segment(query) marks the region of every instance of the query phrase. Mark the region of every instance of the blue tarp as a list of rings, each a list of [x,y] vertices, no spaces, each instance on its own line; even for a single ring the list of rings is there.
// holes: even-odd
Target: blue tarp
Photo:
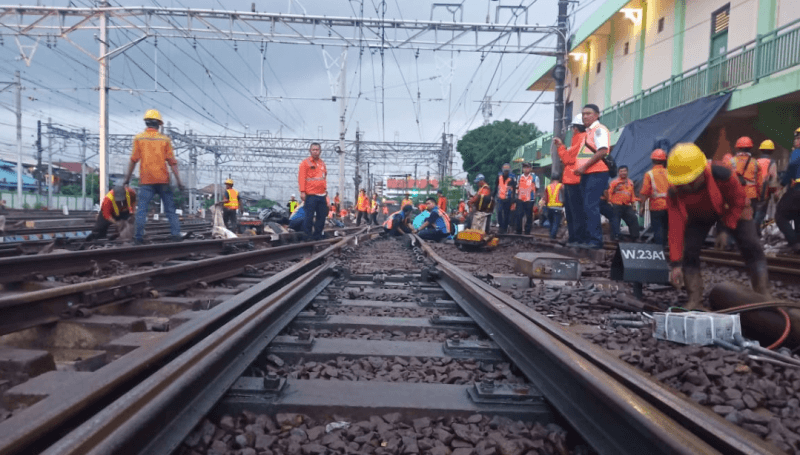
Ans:
[[[711,121],[730,98],[731,93],[707,97],[695,101],[626,125],[612,152],[618,166],[626,164],[629,168],[629,178],[635,181],[640,181],[645,173],[653,166],[650,157],[657,140],[666,142],[670,145],[660,145],[668,148],[678,143],[685,142],[694,142],[702,133]]]

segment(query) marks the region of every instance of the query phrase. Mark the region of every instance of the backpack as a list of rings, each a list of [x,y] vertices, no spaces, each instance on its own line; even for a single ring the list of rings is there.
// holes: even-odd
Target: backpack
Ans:
[[[602,159],[603,163],[607,166],[609,175],[612,179],[613,178],[617,177],[618,172],[618,168],[615,160],[611,154],[609,149],[609,152],[604,155]],[[598,151],[587,142],[585,142],[585,146],[594,154]]]

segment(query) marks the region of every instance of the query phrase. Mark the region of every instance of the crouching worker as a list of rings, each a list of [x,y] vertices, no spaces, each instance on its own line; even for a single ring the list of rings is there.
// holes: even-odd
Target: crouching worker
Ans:
[[[427,210],[431,213],[418,230],[417,234],[421,239],[431,241],[437,242],[449,236],[450,228],[450,221],[448,215],[437,206],[437,202],[432,198],[428,198],[426,201]]]
[[[703,280],[700,271],[700,252],[710,229],[719,221],[730,230],[744,259],[754,292],[770,297],[766,260],[762,246],[756,234],[752,206],[736,174],[730,167],[709,163],[701,150],[695,144],[683,143],[675,146],[669,156],[667,163],[667,177],[671,186],[668,191],[667,204],[669,223],[670,264],[671,268],[670,279],[675,287],[685,286],[688,296],[687,309],[698,309],[703,303]]]
[[[88,241],[106,238],[109,227],[113,224],[117,226],[119,232],[124,225],[133,221],[132,207],[136,205],[136,194],[134,190],[124,185],[118,185],[108,193],[102,201],[100,213],[98,214],[97,221],[92,231],[85,239]]]
[[[290,216],[289,223],[288,227],[294,231],[299,232],[303,231],[304,227],[305,214],[304,207],[304,203],[299,204],[301,205],[296,205],[294,211]]]
[[[384,231],[390,235],[395,236],[402,236],[402,235],[414,232],[410,226],[412,220],[411,215],[413,209],[413,205],[403,205],[402,210],[389,215],[387,220],[383,223]]]

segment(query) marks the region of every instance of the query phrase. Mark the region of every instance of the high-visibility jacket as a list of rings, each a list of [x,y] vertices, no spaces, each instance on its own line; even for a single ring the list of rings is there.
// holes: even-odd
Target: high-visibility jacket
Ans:
[[[132,213],[132,203],[135,202],[135,192],[131,189],[126,189],[125,203],[122,207],[115,201],[113,189],[107,193],[101,207],[101,212],[104,218],[110,221],[114,219],[119,219],[121,213]]]
[[[437,205],[439,209],[444,214],[447,210],[447,199],[443,196],[438,198]]]
[[[474,207],[478,211],[486,213],[491,213],[494,205],[490,190],[489,185],[484,183],[484,184],[472,198],[470,199],[469,204]]]
[[[531,201],[535,199],[535,193],[536,189],[535,184],[535,175],[531,173],[527,175],[523,174],[519,176],[517,185],[518,191],[518,199],[524,202]]]
[[[293,200],[290,200],[289,202],[289,206],[290,214],[293,214],[297,209],[298,205],[299,205],[297,201]]]
[[[461,201],[459,204],[458,209],[458,213],[463,215],[467,213],[467,210],[465,202]]]
[[[497,183],[497,197],[502,200],[510,198],[513,194],[513,187],[515,186],[515,182],[513,176],[509,175],[506,179],[502,174],[498,176]]]
[[[384,215],[388,215],[388,206],[383,206],[382,211],[382,212]]]
[[[438,207],[434,207],[431,212],[431,214],[435,213],[439,215],[432,227],[443,233],[449,234],[451,226],[451,222],[449,217],[445,212],[440,211]],[[428,217],[425,221],[429,221]]]
[[[546,188],[546,203],[547,207],[554,208],[563,207],[563,203],[561,199],[561,192],[563,187],[563,183],[550,183]]]
[[[418,207],[421,212],[427,210],[427,205],[425,204],[420,204]]]
[[[563,164],[563,170],[561,183],[568,185],[576,185],[580,183],[580,176],[574,174],[577,162],[577,155],[584,144],[586,133],[584,132],[573,133],[571,146],[568,148],[563,144],[558,147],[558,152]]]
[[[740,182],[744,188],[747,198],[752,199],[756,199],[759,197],[763,183],[763,177],[759,169],[758,161],[747,153],[739,153],[732,159],[732,166],[738,176]]]
[[[772,158],[765,157],[757,159],[763,183],[761,188],[760,197],[763,199],[770,194],[776,192],[778,188],[777,177],[777,165]]]
[[[407,205],[412,205],[413,207],[413,201],[410,199],[403,199],[400,207],[401,209]]]
[[[378,203],[377,199],[373,199],[370,203],[370,207],[369,212],[372,213],[377,213],[378,207]]]
[[[629,179],[622,180],[622,179],[618,177],[612,181],[609,187],[609,196],[608,200],[610,204],[619,205],[629,205],[636,201],[633,182]]]
[[[365,195],[361,195],[361,193],[358,197],[357,202],[357,210],[365,212],[369,210],[369,200],[367,196]]]
[[[576,168],[582,167],[593,156],[595,152],[601,148],[610,148],[610,134],[607,128],[596,120],[592,125],[587,128],[584,142],[577,155]],[[602,160],[599,160],[584,172],[591,173],[608,172],[608,168]]]
[[[401,221],[405,219],[405,218],[401,209],[400,211],[395,212],[388,216],[386,220],[383,223],[383,227],[388,230],[391,230],[394,225],[394,221],[396,216],[400,215],[400,219]]]
[[[340,199],[338,195],[334,197],[334,205],[338,206],[340,203]]]
[[[327,182],[326,184],[327,170],[324,161],[320,159],[315,160],[310,156],[302,161],[299,168],[298,178],[299,190],[309,195],[325,195],[327,192]]]
[[[646,173],[643,179],[642,187],[640,193],[642,196],[650,198],[650,211],[657,211],[666,210],[667,206],[667,194],[669,187],[669,183],[667,177],[667,170],[661,165],[655,165],[651,170]]]
[[[224,208],[228,210],[238,210],[239,206],[238,195],[238,191],[232,188],[226,190],[228,196],[228,200],[224,202]]]

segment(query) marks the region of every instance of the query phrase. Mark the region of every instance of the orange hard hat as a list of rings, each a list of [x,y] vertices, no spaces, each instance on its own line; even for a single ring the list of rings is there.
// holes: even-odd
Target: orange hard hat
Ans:
[[[750,137],[744,136],[738,139],[735,145],[736,148],[744,149],[749,148],[753,148],[754,144]]]
[[[661,149],[657,149],[652,152],[651,156],[651,160],[662,161],[666,161],[667,159],[666,153]]]

